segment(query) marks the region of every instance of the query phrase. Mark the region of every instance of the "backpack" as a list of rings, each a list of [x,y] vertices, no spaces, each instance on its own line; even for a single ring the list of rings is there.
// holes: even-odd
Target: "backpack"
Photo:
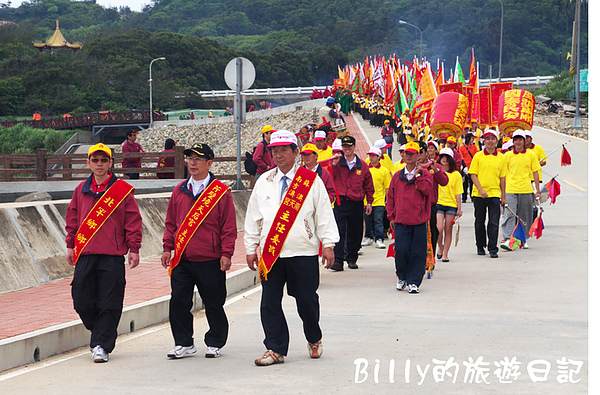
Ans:
[[[256,149],[256,145],[252,151],[252,153],[246,151],[245,154],[246,159],[244,161],[244,170],[250,175],[255,176],[257,172],[258,167],[256,163],[253,160],[253,155]]]

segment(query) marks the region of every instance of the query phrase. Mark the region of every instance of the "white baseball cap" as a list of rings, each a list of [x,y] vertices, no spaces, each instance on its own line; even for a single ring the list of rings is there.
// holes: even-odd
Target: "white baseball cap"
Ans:
[[[377,139],[373,144],[373,146],[378,148],[380,149],[385,148],[387,144],[384,139]]]
[[[430,141],[426,144],[429,145],[433,145],[436,149],[437,151],[439,148],[439,146],[437,142],[433,141]]]
[[[531,132],[532,131],[527,130],[523,130],[523,134],[527,137],[529,137],[533,138],[533,136]]]
[[[325,140],[327,135],[325,131],[321,130],[317,130],[315,133],[314,141],[315,140]]]
[[[372,147],[371,147],[368,153],[369,154],[378,155],[376,156],[381,156],[381,151],[378,147],[374,146]]]
[[[512,138],[519,136],[524,138],[525,140],[526,135],[524,130],[518,129],[512,133]]]
[[[403,144],[405,145],[401,145],[399,148],[399,151],[404,151],[406,146],[406,144]]]
[[[298,142],[297,138],[294,133],[287,130],[278,130],[272,134],[269,146],[270,147],[287,145],[291,145],[293,144],[297,146]]]
[[[339,151],[343,151],[342,148],[342,146],[341,139],[336,138],[333,142],[332,147],[332,151],[334,152]]]
[[[453,158],[454,158],[454,152],[451,148],[445,147],[440,150],[439,155],[447,155]]]
[[[496,137],[498,140],[498,132],[494,130],[490,129],[489,129],[485,131],[482,137],[485,139],[487,136],[492,135]]]

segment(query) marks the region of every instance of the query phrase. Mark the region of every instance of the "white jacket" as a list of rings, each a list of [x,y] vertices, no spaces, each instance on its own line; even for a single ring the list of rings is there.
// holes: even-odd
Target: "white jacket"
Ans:
[[[339,234],[327,191],[321,179],[317,176],[295,221],[289,233],[281,252],[280,257],[285,258],[297,256],[313,256],[318,254],[320,240],[323,244],[323,248],[332,247],[339,241]],[[270,229],[280,205],[280,191],[279,182],[281,178],[281,171],[278,175],[278,167],[264,173],[257,181],[249,200],[245,220],[245,232],[244,239],[247,255],[256,254],[256,247],[260,244],[262,250]],[[294,171],[298,170],[296,165]]]

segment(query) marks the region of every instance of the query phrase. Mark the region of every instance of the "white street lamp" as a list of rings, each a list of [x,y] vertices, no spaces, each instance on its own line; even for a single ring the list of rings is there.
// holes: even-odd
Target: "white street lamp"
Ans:
[[[415,25],[412,24],[402,20],[398,20],[399,24],[405,24],[413,27],[417,29],[420,33],[420,61],[422,58],[422,48],[423,50],[422,43],[423,45],[422,40],[422,32],[420,28]]]
[[[164,57],[160,57],[152,60],[149,65],[149,86],[150,108],[149,106],[150,112],[150,128],[152,127],[153,123],[153,111],[152,90],[152,65],[155,61],[160,60],[166,60],[166,58]]]

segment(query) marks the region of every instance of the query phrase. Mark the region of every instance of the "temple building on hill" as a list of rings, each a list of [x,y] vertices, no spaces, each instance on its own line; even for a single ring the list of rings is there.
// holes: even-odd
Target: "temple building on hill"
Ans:
[[[44,42],[34,42],[32,45],[42,51],[46,49],[51,51],[51,50],[59,48],[71,48],[74,52],[79,50],[82,48],[82,44],[77,42],[74,44],[69,43],[64,37],[61,32],[59,28],[59,22],[57,19],[56,24],[56,29],[52,36]]]

